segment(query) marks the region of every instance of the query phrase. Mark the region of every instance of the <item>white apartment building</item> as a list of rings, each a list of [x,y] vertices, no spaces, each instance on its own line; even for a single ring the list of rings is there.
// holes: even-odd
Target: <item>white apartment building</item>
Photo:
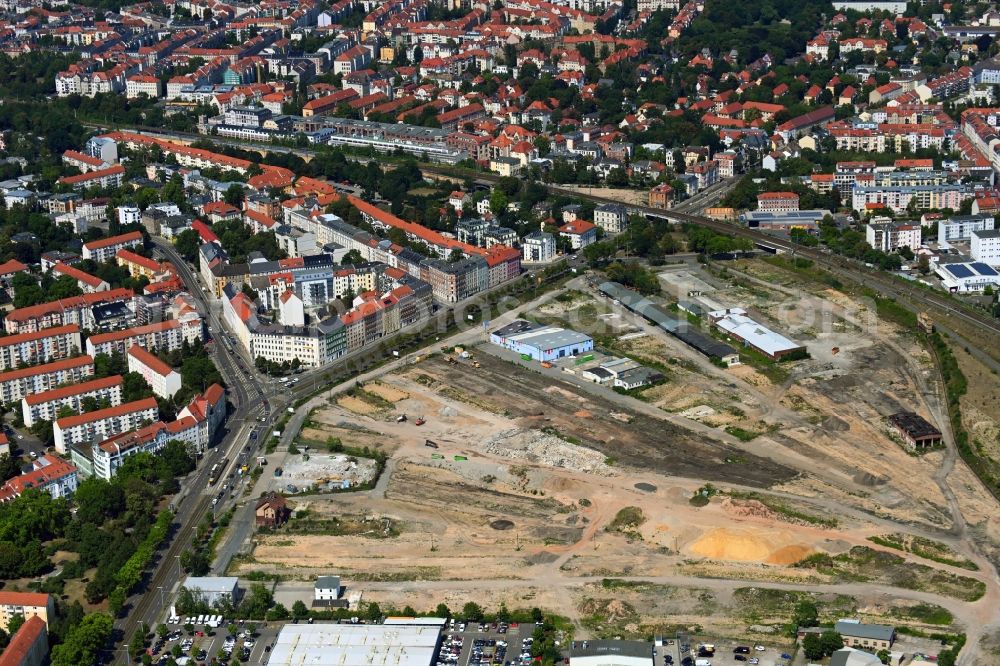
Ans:
[[[912,201],[918,210],[925,210],[949,208],[956,210],[960,208],[963,201],[972,197],[972,193],[964,185],[950,185],[865,187],[854,186],[852,190],[852,208],[861,213],[867,212],[870,204],[879,204],[897,213],[905,212]]]
[[[524,262],[529,263],[545,263],[551,261],[556,255],[556,242],[555,238],[552,234],[544,232],[535,232],[526,235],[522,241],[522,257]]]
[[[125,234],[93,241],[83,244],[82,257],[99,263],[103,263],[113,259],[119,249],[130,248],[143,243],[141,231],[134,231]]]
[[[991,229],[985,230],[973,231],[971,235],[970,250],[970,254],[974,260],[993,266],[1000,266],[1000,230]]]
[[[134,345],[128,349],[127,360],[129,371],[140,373],[150,386],[155,394],[161,397],[169,399],[181,389],[181,379],[180,374],[154,355],[139,345]]]
[[[608,233],[617,234],[625,230],[628,223],[628,212],[624,205],[620,204],[603,204],[596,207],[594,211],[594,223]]]
[[[39,331],[0,337],[0,370],[10,370],[26,365],[33,365],[70,357],[78,353],[81,348],[80,327],[74,324]]]
[[[922,227],[918,224],[901,224],[889,222],[889,223],[866,224],[866,241],[872,248],[886,252],[891,252],[903,247],[915,249],[921,246],[922,240]]]
[[[20,401],[24,396],[47,391],[63,384],[82,381],[94,374],[94,365],[92,356],[83,355],[46,364],[0,373],[0,403],[9,405]]]
[[[156,421],[158,414],[158,406],[155,398],[151,397],[113,407],[92,412],[62,418],[55,421],[53,429],[56,451],[62,454],[66,453],[70,445],[90,442],[95,439],[104,440],[116,434],[136,429],[144,423]]]
[[[155,349],[159,351],[172,351],[180,348],[186,339],[191,345],[201,340],[201,324],[200,320],[187,325],[175,318],[164,321],[112,332],[94,335],[87,338],[86,343],[87,353],[92,356],[103,353],[111,355],[116,354],[124,354],[132,345],[138,345],[147,349]]]
[[[40,420],[53,421],[65,406],[76,412],[84,412],[83,404],[86,398],[93,398],[99,403],[107,401],[109,408],[121,405],[121,392],[123,380],[121,374],[107,377],[70,385],[24,396],[22,400],[22,414],[25,425],[30,427]]]
[[[991,230],[995,228],[995,221],[993,216],[989,214],[979,214],[981,215],[959,216],[938,220],[938,230],[937,241],[943,247],[949,247],[951,242],[971,240],[972,233],[978,231]]]

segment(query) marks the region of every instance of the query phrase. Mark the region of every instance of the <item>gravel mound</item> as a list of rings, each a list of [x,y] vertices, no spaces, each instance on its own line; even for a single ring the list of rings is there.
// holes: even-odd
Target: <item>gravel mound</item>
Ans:
[[[558,437],[536,430],[515,428],[503,431],[486,440],[483,447],[486,453],[548,466],[609,476],[614,473],[613,469],[605,463],[605,456],[599,452],[589,448],[568,443]]]

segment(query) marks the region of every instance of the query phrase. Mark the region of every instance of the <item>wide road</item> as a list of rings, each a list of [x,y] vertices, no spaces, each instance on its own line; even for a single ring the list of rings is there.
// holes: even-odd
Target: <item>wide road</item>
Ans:
[[[225,423],[225,434],[214,448],[210,448],[196,470],[183,480],[181,491],[173,501],[176,507],[175,528],[167,548],[161,555],[143,592],[128,599],[127,615],[116,622],[119,641],[128,645],[141,622],[153,627],[162,617],[171,592],[183,578],[179,560],[182,552],[190,546],[198,525],[209,512],[225,509],[225,502],[212,503],[213,491],[208,482],[210,469],[215,462],[224,458],[230,460],[226,473],[237,465],[242,445],[249,441],[250,434],[263,410],[263,402],[272,392],[266,382],[262,382],[223,344],[217,343],[210,346],[210,353],[227,385],[227,397],[233,408]],[[189,267],[167,242],[154,239],[155,250],[175,264],[187,288],[197,302],[199,310],[213,331],[220,331],[220,325],[215,306],[207,300],[197,284]]]

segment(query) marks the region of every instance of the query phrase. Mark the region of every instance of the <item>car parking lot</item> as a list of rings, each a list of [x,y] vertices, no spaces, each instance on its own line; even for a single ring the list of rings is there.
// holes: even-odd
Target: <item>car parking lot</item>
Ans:
[[[732,666],[790,666],[793,656],[783,648],[777,648],[751,642],[718,641],[712,643],[681,638],[680,640],[664,640],[663,644],[656,647],[656,666]]]
[[[261,664],[266,663],[266,654],[274,641],[280,628],[280,624],[272,627],[256,625],[251,635],[247,623],[236,622],[238,632],[234,635],[230,635],[224,626],[214,630],[198,627],[192,636],[179,629],[174,630],[165,640],[155,639],[150,651],[154,663],[165,663],[173,654],[182,663],[192,665],[196,664],[219,663],[220,656],[224,656],[223,663],[239,659],[240,663]]]
[[[439,666],[501,666],[530,663],[530,656],[525,663],[521,658],[524,653],[525,639],[530,640],[535,628],[533,624],[473,623],[456,622],[453,626],[449,624],[444,631],[438,661]]]

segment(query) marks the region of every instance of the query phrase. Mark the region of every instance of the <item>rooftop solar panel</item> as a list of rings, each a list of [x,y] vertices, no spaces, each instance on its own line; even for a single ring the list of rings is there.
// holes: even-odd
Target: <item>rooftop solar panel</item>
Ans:
[[[962,264],[948,264],[945,268],[957,278],[965,278],[972,277],[973,274],[968,267]]]
[[[998,272],[990,266],[982,262],[975,262],[971,264],[971,268],[975,269],[976,272],[983,276],[997,276]]]

